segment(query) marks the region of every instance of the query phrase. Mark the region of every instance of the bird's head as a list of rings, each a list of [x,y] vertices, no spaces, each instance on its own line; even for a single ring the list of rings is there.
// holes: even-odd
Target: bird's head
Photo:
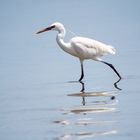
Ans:
[[[52,24],[48,27],[41,30],[36,33],[37,34],[42,33],[46,31],[54,30],[60,32],[64,30],[64,25],[58,22],[56,22]]]

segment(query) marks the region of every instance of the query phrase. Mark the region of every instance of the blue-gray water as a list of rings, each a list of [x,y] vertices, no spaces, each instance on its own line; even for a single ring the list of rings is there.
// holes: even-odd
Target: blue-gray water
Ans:
[[[125,140],[123,139],[132,140],[139,139],[140,127],[140,108],[139,110],[140,102],[140,66],[139,62],[140,58],[140,2],[137,0],[120,0],[116,1],[110,0],[106,1],[98,0],[92,0],[50,1],[41,0],[37,2],[32,0],[26,1],[20,0],[7,1],[9,0],[0,0],[0,16],[1,20],[0,25],[0,110],[0,140],[70,140],[77,139],[90,140],[94,138],[98,140]],[[85,71],[85,76],[83,83],[75,82],[71,82],[78,80],[80,76],[80,65],[78,59],[72,57],[61,50],[56,43],[55,39],[56,33],[52,32],[45,33],[41,35],[34,34],[44,27],[46,27],[56,21],[62,22],[66,27],[74,32],[78,35],[92,38],[113,45],[117,51],[116,55],[103,57],[105,60],[113,64],[121,74],[123,78],[118,84],[119,90],[114,87],[113,83],[117,81],[117,77],[114,73],[108,66],[92,61],[85,61],[84,65]],[[66,37],[66,42],[73,36],[69,32]],[[84,86],[85,89],[82,93],[81,91]]]

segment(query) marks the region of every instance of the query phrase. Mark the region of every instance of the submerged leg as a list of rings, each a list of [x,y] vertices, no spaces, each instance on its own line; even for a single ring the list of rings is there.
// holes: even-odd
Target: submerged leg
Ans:
[[[100,61],[103,63],[107,65],[111,68],[112,68],[115,73],[117,74],[120,79],[122,79],[122,78],[118,72],[113,65],[104,61]]]
[[[82,80],[84,76],[84,72],[83,65],[83,61],[80,61],[81,65],[81,76],[79,80],[79,81],[83,81]]]

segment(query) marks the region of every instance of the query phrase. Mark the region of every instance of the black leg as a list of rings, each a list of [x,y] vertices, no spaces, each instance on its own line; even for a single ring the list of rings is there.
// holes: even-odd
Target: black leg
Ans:
[[[81,62],[81,76],[79,80],[79,81],[83,81],[82,80],[84,76],[84,71],[83,66],[83,62]]]
[[[113,71],[117,74],[120,79],[122,79],[122,78],[113,65],[104,61],[100,61],[103,63],[107,65],[113,69]]]

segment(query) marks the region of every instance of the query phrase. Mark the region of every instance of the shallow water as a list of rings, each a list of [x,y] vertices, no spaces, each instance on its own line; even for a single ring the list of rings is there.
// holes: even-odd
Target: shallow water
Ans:
[[[75,82],[53,83],[35,84],[37,85],[24,88],[12,89],[8,91],[7,90],[7,94],[1,94],[1,112],[0,116],[1,120],[0,126],[1,136],[4,139],[24,139],[51,139],[55,140],[80,139],[92,139],[96,136],[96,139],[132,139],[140,137],[138,133],[139,131],[139,112],[137,108],[139,99],[138,89],[124,90],[119,90],[112,87],[111,90],[106,90],[104,86],[99,88],[94,87],[93,81],[86,81],[82,83]],[[132,81],[136,81],[136,79],[127,80],[122,80],[120,86],[127,81],[128,86]],[[85,90],[82,89],[84,85]],[[89,84],[89,90],[87,89]]]
[[[106,2],[96,1],[72,1],[68,2],[62,1],[62,3],[51,1],[50,2],[40,1],[33,4],[32,0],[27,2],[15,0],[7,4],[6,1],[0,2],[1,25],[0,44],[0,117],[0,140],[7,140],[11,139],[16,140],[72,140],[78,139],[89,140],[93,139],[102,140],[130,140],[139,139],[140,125],[140,108],[139,110],[140,102],[140,85],[140,68],[139,64],[140,56],[139,40],[140,34],[139,1],[127,1],[127,5],[124,1],[110,1]],[[60,21],[75,32],[83,36],[93,37],[104,42],[109,42],[117,49],[117,54],[113,56],[107,56],[104,60],[113,64],[122,75],[123,79],[117,82],[118,78],[114,72],[107,66],[93,61],[84,61],[85,76],[83,82],[76,82],[80,76],[80,67],[79,60],[67,54],[60,50],[55,41],[55,33],[48,33],[38,36],[34,35],[36,31],[44,26],[54,21]],[[69,32],[66,40],[72,36]]]

